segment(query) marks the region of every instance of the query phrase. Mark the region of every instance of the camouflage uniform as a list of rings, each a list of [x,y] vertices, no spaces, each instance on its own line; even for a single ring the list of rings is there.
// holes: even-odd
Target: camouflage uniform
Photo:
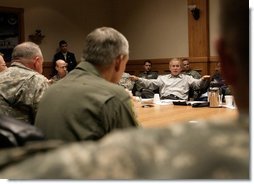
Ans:
[[[249,165],[250,161],[249,150],[249,130],[248,126],[249,120],[247,115],[238,122],[206,122],[178,124],[156,129],[131,129],[123,131],[117,131],[109,134],[98,142],[81,142],[62,146],[52,151],[45,153],[39,153],[28,156],[23,152],[23,158],[17,154],[23,151],[27,148],[22,148],[10,150],[4,150],[0,152],[0,157],[3,161],[0,164],[0,178],[19,179],[103,179],[249,179]],[[51,142],[46,143],[42,143],[40,147],[44,147]]]
[[[0,72],[0,114],[7,116],[13,117],[20,120],[33,124],[34,124],[34,120],[37,109],[38,104],[41,98],[45,91],[48,87],[48,83],[46,78],[42,75],[35,71],[26,67],[20,63],[15,62],[4,72]]]
[[[201,77],[200,73],[194,70],[191,70],[187,72],[184,72],[184,74],[189,75],[196,79],[200,79]]]
[[[209,85],[209,81],[205,81],[207,82],[200,88],[202,89],[198,89],[191,87],[190,86],[189,94],[189,98],[193,98],[193,100],[197,100],[197,98],[207,91],[207,86]],[[195,70],[188,70],[190,71],[186,71],[182,73],[190,76],[191,76],[196,79],[200,79],[201,77],[200,73]]]
[[[130,80],[130,78],[129,80],[130,74],[126,73],[123,73],[123,74],[119,82],[119,85],[123,86],[125,89],[132,90],[133,87],[135,82]]]
[[[108,133],[115,129],[127,128],[130,127],[137,126],[137,121],[133,110],[131,104],[130,96],[128,94],[123,88],[100,77],[100,75],[94,66],[87,62],[82,62],[65,77],[50,87],[44,97],[40,102],[36,118],[35,125],[43,131],[48,139],[59,139],[67,141],[88,140],[95,140],[99,139]]]
[[[61,79],[59,75],[55,75],[51,78],[49,79],[53,81],[51,82],[54,83],[60,80]]]
[[[53,84],[62,79],[59,75],[55,75],[51,78],[50,79],[51,82],[49,83]]]

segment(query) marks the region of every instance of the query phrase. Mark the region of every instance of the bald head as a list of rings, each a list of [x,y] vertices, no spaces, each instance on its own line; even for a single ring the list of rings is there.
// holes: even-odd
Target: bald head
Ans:
[[[56,61],[56,65],[55,69],[57,70],[57,73],[61,79],[62,78],[65,77],[67,73],[67,63],[63,60],[60,59]]]

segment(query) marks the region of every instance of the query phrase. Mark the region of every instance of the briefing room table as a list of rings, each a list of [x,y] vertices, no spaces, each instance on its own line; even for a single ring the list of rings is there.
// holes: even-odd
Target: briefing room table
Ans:
[[[237,119],[238,115],[238,110],[230,108],[222,107],[217,108],[203,107],[199,107],[195,108],[191,106],[186,106],[176,105],[170,104],[172,105],[164,105],[152,104],[152,107],[142,107],[142,104],[139,102],[134,102],[134,107],[137,118],[139,122],[142,127],[159,127],[166,126],[170,124],[179,123],[195,123],[201,120],[211,120],[216,121],[228,119],[226,120],[233,120]]]

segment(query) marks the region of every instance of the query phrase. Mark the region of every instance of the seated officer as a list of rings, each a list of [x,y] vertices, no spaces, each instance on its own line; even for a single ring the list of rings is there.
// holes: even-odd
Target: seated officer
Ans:
[[[153,97],[155,93],[159,93],[158,89],[154,90],[154,91],[143,87],[141,86],[137,83],[135,83],[132,91],[135,96],[141,96],[143,98],[151,98]],[[141,78],[150,79],[157,79],[159,73],[151,71],[152,67],[152,64],[150,60],[145,60],[144,63],[144,72],[139,74],[140,79]]]
[[[205,84],[199,89],[194,89],[191,87],[189,91],[189,100],[193,99],[194,100],[203,101],[207,101],[207,92],[209,85],[210,80],[207,80]],[[195,70],[191,69],[189,60],[186,58],[182,59],[183,67],[182,73],[188,75],[189,75],[196,79],[200,79],[201,77],[200,73]]]
[[[50,87],[45,95],[40,102],[35,124],[38,127],[44,132],[47,139],[59,139],[68,142],[74,141],[97,140],[116,129],[123,129],[138,126],[129,95],[121,86],[117,85],[125,69],[129,56],[129,45],[127,39],[119,32],[113,28],[105,27],[94,29],[86,38],[83,53],[83,59],[76,68],[71,71],[68,75]]]
[[[210,87],[219,87],[220,91],[220,94],[222,94],[222,101],[224,101],[225,94],[226,95],[232,95],[232,93],[230,87],[223,78],[221,73],[221,69],[220,62],[218,62],[217,65],[217,67],[214,73],[211,78]]]
[[[68,64],[63,60],[60,59],[56,61],[56,65],[55,68],[57,72],[57,74],[52,77],[49,81],[50,84],[52,84],[58,81],[63,78],[68,74],[67,67]]]

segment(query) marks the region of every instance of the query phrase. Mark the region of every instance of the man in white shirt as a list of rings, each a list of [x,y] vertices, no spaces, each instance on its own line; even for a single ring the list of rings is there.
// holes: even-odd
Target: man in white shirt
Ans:
[[[198,89],[205,85],[205,81],[209,79],[210,77],[209,75],[205,75],[201,78],[199,79],[195,79],[191,76],[185,75],[186,74],[181,74],[182,68],[182,63],[181,59],[177,58],[174,58],[170,60],[169,65],[169,69],[171,73],[167,75],[162,75],[160,76],[156,79],[147,79],[139,78],[135,76],[130,76],[131,80],[137,81],[138,84],[143,86],[152,90],[159,88],[160,95],[162,99],[184,100],[188,100],[188,94],[190,87],[195,88],[193,89]]]

